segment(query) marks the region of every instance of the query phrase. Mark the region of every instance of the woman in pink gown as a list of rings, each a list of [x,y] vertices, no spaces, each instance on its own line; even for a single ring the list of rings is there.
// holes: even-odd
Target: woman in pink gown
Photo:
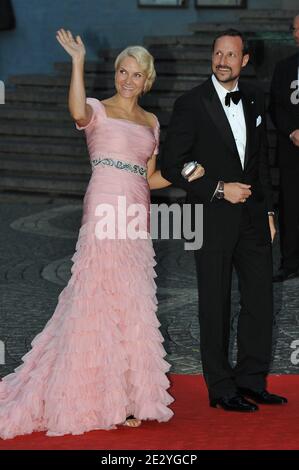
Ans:
[[[0,437],[6,439],[36,431],[46,431],[48,436],[78,434],[97,429],[114,429],[119,423],[137,427],[144,420],[168,421],[174,415],[168,406],[174,399],[167,392],[169,384],[166,374],[170,365],[164,360],[165,352],[156,314],[157,309],[153,246],[148,233],[150,195],[149,187],[163,187],[169,184],[155,169],[155,156],[158,152],[159,138],[159,124],[154,115],[147,113],[138,106],[137,99],[146,86],[147,75],[132,55],[122,55],[116,68],[116,95],[105,102],[85,97],[83,76],[84,46],[79,36],[74,40],[70,32],[59,30],[56,38],[73,58],[73,67],[69,106],[77,128],[85,130],[92,168],[92,174],[84,200],[83,218],[75,253],[73,257],[72,275],[65,289],[61,292],[55,312],[43,330],[32,342],[32,349],[22,358],[23,364],[0,382]],[[138,219],[137,228],[147,235],[139,238],[119,236],[135,218],[124,219],[126,209],[118,204],[124,204],[128,209],[133,203],[144,209]],[[115,217],[109,214],[107,225],[101,223],[103,210],[109,206],[114,212]],[[142,48],[137,47],[130,52],[146,55],[150,58],[150,54]],[[116,237],[111,236],[109,225],[112,219]],[[199,168],[194,178],[203,175],[203,169]]]

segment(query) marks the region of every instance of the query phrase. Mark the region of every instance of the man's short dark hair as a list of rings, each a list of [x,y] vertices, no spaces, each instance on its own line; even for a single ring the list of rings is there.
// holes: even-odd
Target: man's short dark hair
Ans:
[[[248,42],[243,34],[239,31],[231,28],[219,33],[216,37],[213,42],[212,49],[214,51],[216,41],[220,38],[225,36],[236,37],[240,37],[241,41],[242,39],[243,47],[243,55],[248,54],[249,52],[249,47]]]
[[[293,20],[290,26],[290,31],[293,33],[295,30],[294,25],[294,21],[295,23],[296,18],[299,18],[299,11],[298,13],[294,15]]]

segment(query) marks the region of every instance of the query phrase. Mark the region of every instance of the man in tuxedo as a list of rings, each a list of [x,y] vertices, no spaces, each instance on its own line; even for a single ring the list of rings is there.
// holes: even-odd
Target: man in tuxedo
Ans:
[[[299,276],[299,199],[297,190],[299,179],[299,51],[290,57],[279,62],[276,66],[271,84],[270,113],[277,130],[278,143],[277,148],[278,164],[280,172],[279,224],[280,228],[281,264],[281,271],[274,277],[274,281],[283,281],[294,278]],[[297,45],[299,48],[299,14],[294,19],[292,27],[294,38]]]
[[[161,157],[161,170],[163,176],[177,186],[187,190],[187,200],[194,208],[196,204],[203,204],[203,247],[195,252],[198,283],[201,355],[204,375],[209,392],[210,406],[230,411],[249,412],[259,410],[256,403],[275,404],[287,403],[285,398],[269,393],[266,389],[266,378],[271,360],[273,311],[272,286],[272,250],[271,239],[275,233],[267,150],[264,102],[263,94],[253,86],[239,83],[240,71],[248,64],[249,56],[244,38],[238,31],[229,30],[218,35],[213,44],[212,61],[213,75],[206,82],[183,95],[175,103]],[[238,325],[238,354],[236,368],[232,367],[229,361],[229,346],[232,267],[237,271],[241,296],[241,309]],[[189,183],[181,175],[181,169],[185,163],[193,160],[200,162],[205,167],[205,176]]]

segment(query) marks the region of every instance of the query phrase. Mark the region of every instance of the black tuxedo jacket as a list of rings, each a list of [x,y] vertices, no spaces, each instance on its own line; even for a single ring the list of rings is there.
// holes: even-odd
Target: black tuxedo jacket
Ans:
[[[269,110],[273,121],[278,131],[278,144],[277,148],[278,162],[280,167],[299,170],[299,149],[290,141],[289,136],[295,129],[299,129],[299,104],[293,104],[291,98],[292,94],[296,99],[296,90],[290,86],[298,79],[299,53],[290,57],[279,62],[276,66],[273,77],[271,86],[270,105]],[[299,101],[299,93],[297,90],[297,101]],[[298,91],[299,85],[296,86]]]
[[[263,93],[251,85],[239,83],[247,128],[247,141],[245,161],[245,166],[243,170],[234,138],[230,125],[211,79],[183,95],[176,101],[163,147],[161,158],[161,169],[162,175],[176,186],[183,188],[187,191],[187,201],[193,205],[197,203],[203,204],[204,214],[203,229],[204,247],[211,249],[232,249],[237,240],[243,204],[232,204],[225,200],[220,200],[212,198],[219,180],[226,182],[239,182],[252,185],[252,196],[246,201],[257,236],[261,244],[270,242],[270,235],[268,219],[268,211],[273,210],[272,201],[272,193],[268,160],[265,110]],[[183,164],[193,160],[201,163],[205,169],[205,176],[190,183],[180,175]]]

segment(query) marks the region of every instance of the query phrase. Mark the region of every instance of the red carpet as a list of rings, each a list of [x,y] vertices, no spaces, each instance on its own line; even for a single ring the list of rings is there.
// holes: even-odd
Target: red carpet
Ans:
[[[126,449],[167,450],[266,450],[299,450],[299,375],[271,376],[269,380],[269,389],[273,392],[287,396],[290,404],[283,406],[260,406],[260,411],[252,414],[229,413],[222,410],[213,409],[208,406],[206,389],[201,376],[171,375],[172,384],[171,393],[176,400],[173,406],[175,416],[170,422],[161,424],[154,422],[147,422],[137,429],[129,429],[124,427],[111,431],[95,431],[80,436],[46,437],[44,433],[36,433],[6,441],[0,440],[0,450],[18,449],[53,450],[106,450]]]

